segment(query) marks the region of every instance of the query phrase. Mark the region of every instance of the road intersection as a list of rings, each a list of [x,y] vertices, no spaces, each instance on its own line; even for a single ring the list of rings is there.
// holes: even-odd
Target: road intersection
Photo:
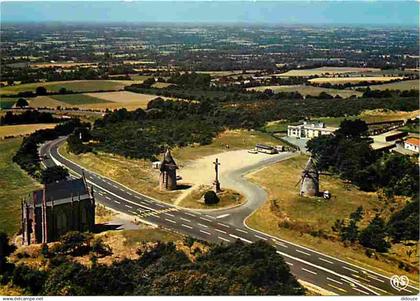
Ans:
[[[399,291],[391,286],[389,277],[377,273],[302,246],[297,245],[250,228],[245,225],[244,220],[257,208],[258,204],[253,198],[266,198],[265,191],[257,185],[250,183],[243,178],[244,174],[257,167],[245,168],[228,175],[229,181],[237,181],[244,189],[246,198],[250,200],[244,205],[236,208],[207,212],[191,210],[171,205],[139,193],[117,182],[88,170],[65,158],[59,152],[58,146],[65,141],[65,137],[47,142],[40,147],[40,154],[46,166],[61,165],[69,169],[72,174],[78,176],[84,174],[87,181],[93,187],[96,200],[106,206],[117,211],[136,216],[144,222],[165,228],[206,241],[218,243],[230,243],[240,239],[244,244],[262,240],[273,245],[289,266],[292,273],[299,279],[339,295],[417,295],[419,290],[414,287],[409,286]],[[273,159],[272,161],[284,159],[292,155],[286,153],[284,157]],[[261,164],[269,164],[271,160],[266,160]]]

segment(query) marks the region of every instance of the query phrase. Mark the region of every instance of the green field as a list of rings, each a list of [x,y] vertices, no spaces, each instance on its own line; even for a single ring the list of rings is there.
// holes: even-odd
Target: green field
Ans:
[[[0,98],[0,109],[8,109],[12,107],[16,102],[18,98]]]
[[[412,89],[419,90],[419,80],[404,80],[406,81],[401,81],[390,83],[377,85],[373,85],[369,86],[371,90],[387,90],[385,89],[394,90],[410,90]]]
[[[0,94],[4,95],[11,94],[16,94],[20,92],[29,91],[34,91],[37,87],[41,86],[45,87],[48,91],[53,92],[58,92],[62,88],[76,92],[89,92],[105,90],[120,90],[129,85],[136,83],[136,81],[124,80],[79,80],[75,81],[64,81],[50,82],[36,83],[24,84],[12,86],[8,86],[0,88]]]
[[[10,235],[14,234],[19,230],[20,224],[20,213],[21,215],[20,201],[32,191],[40,187],[37,183],[22,170],[20,169],[18,165],[12,162],[12,158],[20,145],[22,140],[21,138],[17,138],[0,141],[0,204],[1,208],[0,213],[0,231],[4,231]]]
[[[75,105],[89,104],[104,103],[109,103],[110,101],[98,98],[83,94],[62,94],[58,95],[51,95],[50,97],[54,99],[68,104]]]

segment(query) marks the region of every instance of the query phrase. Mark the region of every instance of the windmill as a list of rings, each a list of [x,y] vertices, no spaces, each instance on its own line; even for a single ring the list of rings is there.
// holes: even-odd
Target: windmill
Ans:
[[[177,180],[176,171],[178,168],[173,158],[169,149],[170,148],[168,148],[164,155],[164,157],[160,165],[160,189],[163,190],[173,190],[177,188]]]
[[[300,195],[303,196],[315,196],[319,195],[319,172],[314,161],[312,157],[310,157],[307,162],[303,171],[300,180],[296,183],[295,187],[296,186],[300,184]]]

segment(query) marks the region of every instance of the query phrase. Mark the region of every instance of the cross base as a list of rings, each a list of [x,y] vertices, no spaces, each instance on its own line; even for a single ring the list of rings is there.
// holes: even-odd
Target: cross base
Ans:
[[[216,193],[220,193],[222,191],[220,186],[220,182],[218,181],[214,181],[213,183],[214,189]]]

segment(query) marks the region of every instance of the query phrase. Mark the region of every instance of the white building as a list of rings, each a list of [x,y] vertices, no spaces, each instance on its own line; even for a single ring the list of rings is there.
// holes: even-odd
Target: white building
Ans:
[[[408,138],[408,139],[404,141],[404,148],[408,150],[410,150],[414,152],[419,152],[420,140],[420,139],[416,138]]]
[[[304,138],[308,138],[309,139],[323,135],[329,135],[333,133],[333,132],[337,130],[337,128],[333,127],[326,127],[324,122],[316,122],[304,121],[298,124],[288,125],[288,137]]]

